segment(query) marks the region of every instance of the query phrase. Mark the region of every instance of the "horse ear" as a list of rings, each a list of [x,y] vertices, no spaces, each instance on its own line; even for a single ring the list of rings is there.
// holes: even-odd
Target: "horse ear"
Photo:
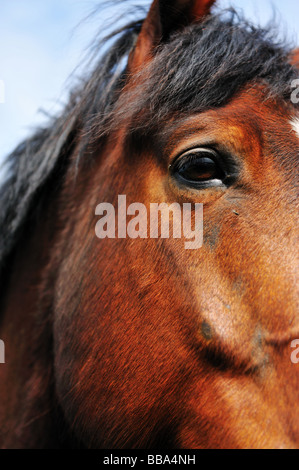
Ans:
[[[143,23],[135,48],[132,52],[129,59],[129,67],[130,71],[138,68],[149,60],[152,56],[155,48],[161,43],[165,42],[169,38],[170,34],[188,25],[200,20],[205,16],[209,14],[212,6],[216,0],[154,0],[147,16]]]

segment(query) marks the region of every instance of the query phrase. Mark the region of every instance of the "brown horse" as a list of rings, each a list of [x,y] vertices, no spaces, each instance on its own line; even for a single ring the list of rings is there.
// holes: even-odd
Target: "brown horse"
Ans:
[[[291,97],[298,59],[286,45],[275,42],[275,32],[254,27],[234,12],[210,12],[213,0],[154,0],[146,19],[132,23],[116,33],[114,45],[107,50],[88,79],[75,90],[64,113],[11,154],[9,176],[0,193],[1,245],[1,312],[0,337],[5,343],[5,364],[0,364],[0,446],[6,448],[294,448],[299,446],[299,366],[291,362],[291,342],[299,337],[298,280],[298,197],[299,112]],[[181,238],[96,238],[96,206],[104,201],[117,207],[118,195],[126,195],[128,203],[140,202],[147,208],[153,203],[203,203],[204,242],[201,248],[187,251]]]

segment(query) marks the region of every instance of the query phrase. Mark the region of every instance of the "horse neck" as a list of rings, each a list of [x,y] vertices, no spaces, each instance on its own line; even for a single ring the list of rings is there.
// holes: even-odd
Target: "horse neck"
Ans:
[[[51,258],[51,248],[56,236],[57,230],[53,224],[54,216],[57,206],[48,200],[43,209],[42,217],[38,217],[33,225],[28,223],[24,230],[21,240],[10,257],[9,272],[6,277],[5,295],[2,299],[0,315],[0,338],[5,342],[6,363],[0,366],[1,399],[0,404],[0,425],[2,432],[0,436],[0,447],[9,448],[48,447],[57,446],[57,440],[54,432],[56,415],[53,387],[53,368],[52,353],[53,349],[51,329],[51,302],[52,294],[49,280],[44,278]]]
[[[4,432],[0,436],[0,448],[10,448],[81,447],[73,437],[69,437],[59,406],[55,397],[53,327],[55,288],[56,280],[61,263],[69,249],[69,240],[74,224],[82,225],[84,229],[89,230],[90,214],[86,209],[90,204],[90,194],[85,189],[92,186],[96,189],[93,196],[95,208],[98,195],[98,184],[95,171],[90,171],[89,167],[80,169],[76,178],[75,151],[69,161],[68,167],[63,177],[64,183],[57,188],[57,182],[53,181],[34,225],[30,220],[24,229],[21,239],[10,258],[9,272],[3,291],[5,295],[0,301],[0,338],[5,341],[6,365],[0,365],[0,387],[1,391],[0,412],[0,426]],[[74,209],[82,207],[87,221],[82,224],[82,214]]]

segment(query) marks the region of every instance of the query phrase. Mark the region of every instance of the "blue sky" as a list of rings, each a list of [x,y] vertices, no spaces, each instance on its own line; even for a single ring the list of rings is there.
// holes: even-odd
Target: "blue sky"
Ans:
[[[5,103],[0,104],[0,160],[14,148],[20,140],[29,135],[38,124],[45,122],[45,116],[38,110],[43,109],[50,113],[57,113],[67,98],[67,91],[70,87],[72,80],[67,80],[71,73],[82,60],[88,45],[100,27],[108,21],[108,17],[119,16],[119,6],[98,14],[92,19],[82,22],[95,6],[103,2],[95,0],[1,0],[0,31],[0,79],[5,83]],[[289,37],[299,44],[299,0],[219,0],[218,4],[225,7],[231,5],[244,10],[247,17],[257,22],[266,23],[271,17],[274,5],[279,14],[278,22],[287,33]],[[147,0],[136,0],[130,4],[149,5]]]

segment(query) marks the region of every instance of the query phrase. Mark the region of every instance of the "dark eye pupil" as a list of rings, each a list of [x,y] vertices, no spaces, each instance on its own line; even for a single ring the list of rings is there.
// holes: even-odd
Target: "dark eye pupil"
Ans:
[[[194,162],[190,163],[185,163],[181,168],[179,172],[181,176],[187,180],[192,181],[203,181],[215,179],[218,177],[218,171],[217,164],[211,158],[207,157],[198,157]]]
[[[222,186],[226,178],[226,174],[222,167],[221,158],[219,154],[214,149],[204,148],[194,148],[194,149],[187,151],[177,159],[171,169],[172,174],[179,183],[187,186],[199,189],[203,188],[216,187]]]

